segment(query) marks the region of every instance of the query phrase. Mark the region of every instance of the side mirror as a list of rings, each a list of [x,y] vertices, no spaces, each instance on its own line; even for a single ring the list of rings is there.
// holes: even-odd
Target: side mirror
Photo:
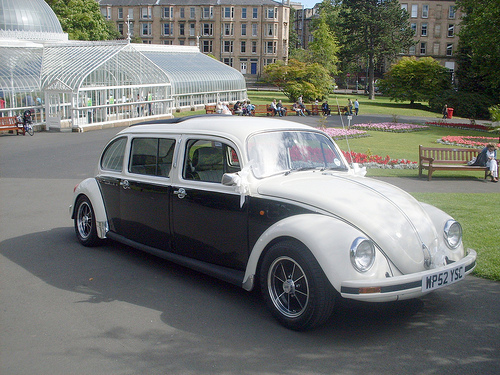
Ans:
[[[226,186],[233,186],[237,185],[240,178],[236,173],[227,173],[223,174],[221,183]]]

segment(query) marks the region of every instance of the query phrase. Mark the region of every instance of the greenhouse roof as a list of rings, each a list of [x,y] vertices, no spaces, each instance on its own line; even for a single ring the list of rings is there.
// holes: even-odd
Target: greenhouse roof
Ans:
[[[28,46],[20,47],[18,42],[15,47],[11,45],[0,45],[0,51],[2,58],[2,64],[0,64],[0,89],[5,92],[8,91],[15,92],[28,92],[40,89],[40,81],[42,62],[43,46],[29,43]],[[5,95],[0,93],[0,96]]]
[[[42,87],[48,87],[55,84],[66,88],[66,90],[75,91],[86,86],[112,86],[156,84],[169,82],[165,73],[129,44],[122,42],[112,41],[114,42],[73,42],[66,44],[56,44],[45,47],[43,56]],[[89,75],[100,70],[108,72],[88,80]]]
[[[246,89],[245,79],[241,73],[223,63],[201,53],[197,47],[186,47],[166,46],[144,45],[138,44],[133,46],[166,73],[172,85],[172,94],[175,95],[221,91]]]

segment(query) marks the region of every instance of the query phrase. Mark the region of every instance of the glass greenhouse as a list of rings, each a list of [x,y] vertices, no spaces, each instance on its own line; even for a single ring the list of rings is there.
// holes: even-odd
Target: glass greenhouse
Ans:
[[[219,101],[233,102],[247,98],[246,85],[243,75],[236,70],[200,52],[198,47],[186,46],[132,44],[126,41],[88,42],[68,41],[54,13],[43,0],[0,0],[0,116],[14,116],[29,108],[34,114],[35,124],[45,124],[47,129],[74,129],[83,130],[90,127],[126,125],[148,118],[160,118],[171,117],[173,111],[200,109],[206,104],[215,104]]]

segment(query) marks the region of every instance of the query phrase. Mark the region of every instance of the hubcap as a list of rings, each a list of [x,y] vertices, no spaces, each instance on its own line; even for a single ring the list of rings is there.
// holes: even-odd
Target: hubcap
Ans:
[[[81,237],[85,239],[90,235],[92,227],[92,213],[89,205],[85,202],[80,205],[77,218],[77,224],[79,233]]]
[[[301,315],[307,307],[309,299],[309,287],[307,277],[300,265],[294,259],[284,256],[274,260],[269,269],[267,278],[269,295],[274,305],[280,313],[289,318],[295,318]]]

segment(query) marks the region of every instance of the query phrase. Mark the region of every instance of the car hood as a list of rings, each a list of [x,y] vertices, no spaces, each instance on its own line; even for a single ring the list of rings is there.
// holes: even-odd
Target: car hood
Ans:
[[[296,172],[263,181],[258,188],[258,194],[265,196],[282,198],[311,206],[319,210],[327,211],[362,231],[376,243],[380,249],[401,272],[405,274],[424,270],[424,256],[423,245],[434,255],[438,249],[437,231],[432,221],[417,200],[402,190],[387,183],[372,179],[341,173],[314,171],[316,172]]]

